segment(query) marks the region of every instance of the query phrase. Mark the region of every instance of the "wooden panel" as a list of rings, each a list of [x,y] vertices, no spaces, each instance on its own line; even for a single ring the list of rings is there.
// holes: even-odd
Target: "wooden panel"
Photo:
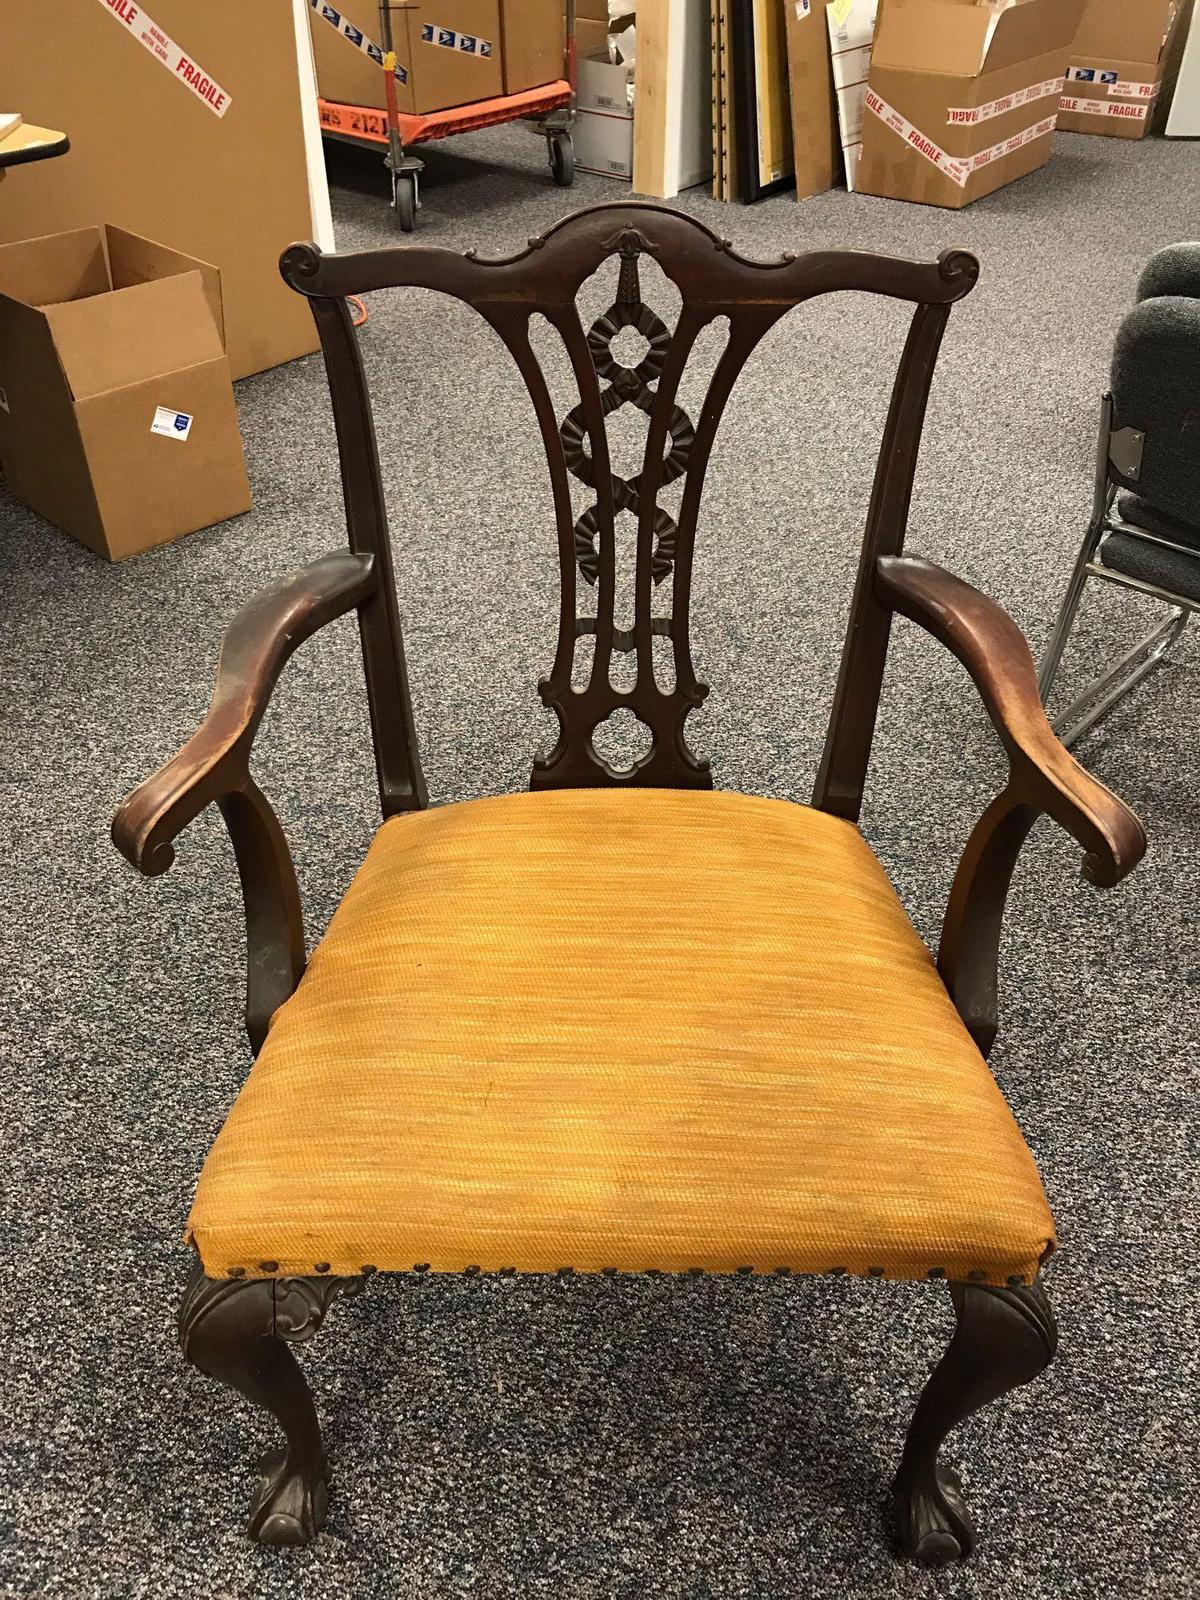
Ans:
[[[663,0],[639,13],[637,56],[637,97],[634,136],[633,188],[639,193],[665,198],[711,177],[710,25],[707,0]]]
[[[221,270],[228,354],[235,378],[315,350],[317,342],[309,309],[278,276],[278,257],[290,242],[313,235],[292,0],[256,0],[253,28],[247,26],[245,0],[149,0],[149,15],[230,98],[222,116],[144,47],[108,5],[95,0],[56,0],[52,26],[43,0],[5,0],[0,12],[3,99],[32,121],[66,129],[72,148],[61,158],[8,171],[0,211],[0,241],[16,240],[107,221],[218,265]]]

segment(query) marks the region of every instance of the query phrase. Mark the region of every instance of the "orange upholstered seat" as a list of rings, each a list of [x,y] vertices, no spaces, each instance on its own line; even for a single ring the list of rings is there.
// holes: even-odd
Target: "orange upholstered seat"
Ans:
[[[1053,1225],[1033,1162],[1006,1104],[877,861],[853,824],[791,803],[721,793],[593,788],[492,798],[396,818],[383,825],[295,995],[284,1005],[203,1170],[189,1226],[209,1276],[412,1269],[779,1270],[1028,1282],[1052,1243]]]

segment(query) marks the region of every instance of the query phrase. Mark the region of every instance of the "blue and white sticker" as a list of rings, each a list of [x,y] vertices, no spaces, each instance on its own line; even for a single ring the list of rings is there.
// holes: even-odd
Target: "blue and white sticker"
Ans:
[[[421,29],[421,38],[424,42],[482,58],[491,58],[493,54],[493,43],[472,34],[459,33],[455,30],[430,23],[423,23]]]
[[[157,406],[151,426],[151,432],[166,437],[182,440],[188,439],[193,421],[192,414],[178,412],[170,408]]]
[[[310,0],[310,8],[336,30],[339,35],[365,54],[377,65],[382,67],[384,60],[384,50],[349,20],[345,15],[324,0]],[[409,80],[408,70],[397,61],[394,73],[395,79],[402,84],[407,84]]]

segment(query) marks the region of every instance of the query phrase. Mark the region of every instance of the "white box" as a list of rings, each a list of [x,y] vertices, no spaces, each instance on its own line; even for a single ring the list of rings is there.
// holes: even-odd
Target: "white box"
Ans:
[[[580,58],[577,65],[577,106],[580,111],[602,112],[611,116],[632,117],[627,70],[625,64],[614,64],[605,56]]]
[[[631,180],[633,161],[633,118],[582,109],[577,114],[573,132],[576,163],[581,169],[624,180]]]

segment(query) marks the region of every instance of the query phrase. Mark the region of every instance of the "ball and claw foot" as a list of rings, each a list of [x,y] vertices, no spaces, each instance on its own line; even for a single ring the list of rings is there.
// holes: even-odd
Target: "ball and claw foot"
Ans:
[[[322,1461],[316,1472],[289,1466],[287,1450],[279,1450],[261,1461],[262,1479],[251,1506],[248,1530],[249,1537],[260,1543],[273,1546],[299,1546],[309,1544],[325,1525],[329,1501],[326,1464]]]
[[[976,1533],[964,1500],[960,1479],[951,1469],[937,1465],[934,1479],[912,1479],[905,1483],[899,1474],[892,1487],[891,1513],[894,1536],[901,1556],[925,1565],[942,1566],[966,1559],[975,1547]]]

